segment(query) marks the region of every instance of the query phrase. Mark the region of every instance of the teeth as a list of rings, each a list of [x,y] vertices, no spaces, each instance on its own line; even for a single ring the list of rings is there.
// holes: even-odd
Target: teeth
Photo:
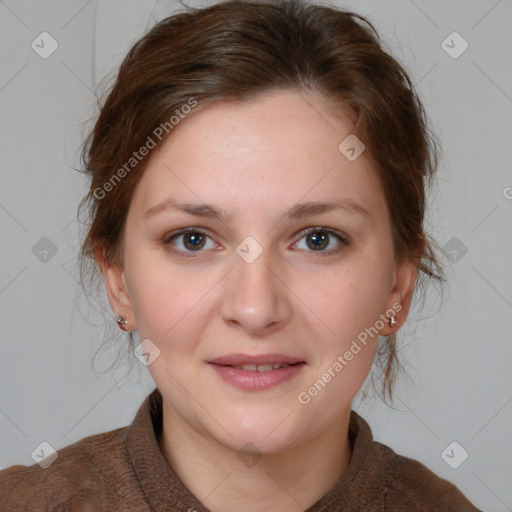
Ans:
[[[254,366],[256,371],[261,372],[265,372],[272,371],[273,369],[273,365],[271,364],[266,364],[264,365],[249,365],[250,367]],[[243,369],[245,369],[244,366]]]
[[[273,364],[264,364],[260,365],[250,364],[236,366],[232,366],[233,368],[245,371],[251,371],[266,372],[278,369],[284,367],[291,366],[288,364],[283,364],[275,363]]]

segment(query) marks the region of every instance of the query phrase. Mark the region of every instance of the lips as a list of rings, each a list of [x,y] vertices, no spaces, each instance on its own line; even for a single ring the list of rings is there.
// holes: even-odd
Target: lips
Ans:
[[[255,392],[262,391],[282,385],[300,375],[306,365],[305,361],[298,358],[287,356],[280,354],[263,354],[259,355],[233,354],[232,355],[220,357],[207,362],[211,369],[225,381],[232,386],[245,391]]]
[[[262,372],[269,371],[301,363],[305,363],[305,361],[300,359],[280,354],[265,354],[257,355],[235,354],[219,357],[209,361],[209,363],[224,366],[230,366],[237,369],[242,369],[248,371],[260,371]]]

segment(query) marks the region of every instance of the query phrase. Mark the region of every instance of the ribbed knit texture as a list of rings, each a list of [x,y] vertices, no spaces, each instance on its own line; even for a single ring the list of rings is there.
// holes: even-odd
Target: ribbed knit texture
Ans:
[[[143,402],[130,426],[87,437],[58,451],[58,458],[45,470],[37,464],[30,466],[14,465],[0,472],[0,512],[6,512],[101,512],[151,512],[209,512],[176,475],[165,459],[158,445],[158,437],[162,428],[162,396],[156,387]],[[367,512],[382,511],[405,512],[479,512],[454,485],[436,475],[420,462],[398,455],[390,448],[373,440],[371,429],[365,420],[355,412],[351,411],[349,438],[352,445],[352,456],[347,470],[334,487],[305,512]]]

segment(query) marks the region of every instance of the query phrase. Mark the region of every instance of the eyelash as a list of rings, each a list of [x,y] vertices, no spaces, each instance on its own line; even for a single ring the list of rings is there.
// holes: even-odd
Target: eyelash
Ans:
[[[337,253],[345,246],[351,245],[348,237],[331,228],[321,227],[312,227],[301,231],[299,241],[306,236],[315,233],[326,233],[337,238],[341,245],[340,247],[326,251],[306,251],[323,256],[328,256]],[[182,235],[191,233],[196,234],[200,234],[211,239],[211,238],[206,232],[201,229],[195,228],[184,228],[166,237],[163,242],[165,246],[170,246],[172,241],[176,238]],[[199,254],[205,252],[201,250],[199,251],[183,251],[174,249],[170,249],[171,251],[184,257],[197,257],[196,253]]]

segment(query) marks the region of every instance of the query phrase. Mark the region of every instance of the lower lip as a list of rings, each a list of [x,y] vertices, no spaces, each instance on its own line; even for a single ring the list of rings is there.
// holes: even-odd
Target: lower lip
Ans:
[[[208,363],[225,381],[238,388],[249,391],[265,390],[276,386],[296,376],[302,369],[305,363],[288,366],[266,372],[248,371],[238,369],[228,366],[224,366]]]

